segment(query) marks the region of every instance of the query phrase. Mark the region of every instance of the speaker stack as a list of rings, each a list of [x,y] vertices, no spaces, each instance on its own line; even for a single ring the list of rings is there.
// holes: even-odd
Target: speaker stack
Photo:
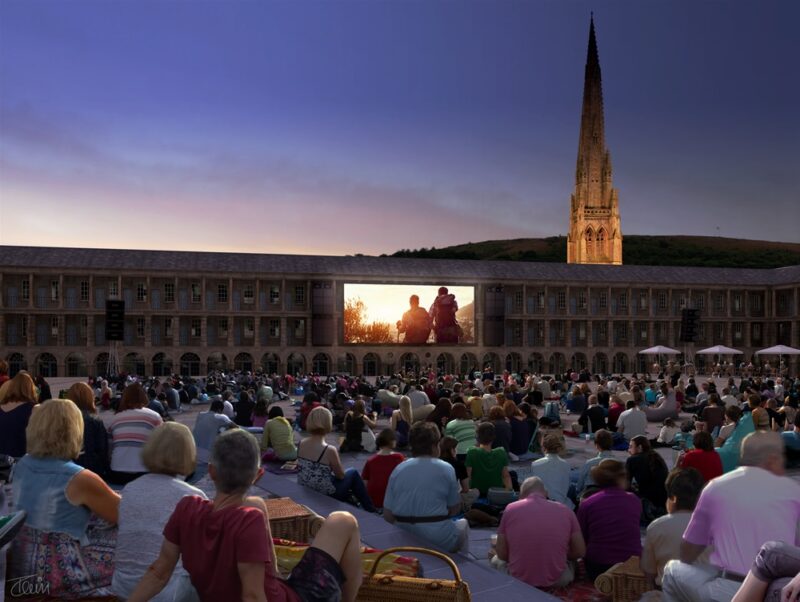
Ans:
[[[685,343],[694,343],[697,336],[697,325],[699,321],[700,313],[698,309],[683,309],[681,313],[681,325],[679,341]]]

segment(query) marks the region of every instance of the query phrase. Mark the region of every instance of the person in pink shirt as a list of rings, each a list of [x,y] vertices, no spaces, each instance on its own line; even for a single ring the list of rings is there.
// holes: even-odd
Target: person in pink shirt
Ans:
[[[780,436],[773,432],[754,432],[743,439],[741,451],[741,467],[714,479],[703,490],[684,534],[681,546],[680,560],[672,560],[665,567],[662,585],[665,599],[672,601],[701,602],[708,600],[729,602],[738,590],[763,544],[769,541],[782,541],[797,546],[800,542],[800,484],[785,476],[783,446]],[[709,566],[694,563],[708,545],[714,546]]]
[[[510,575],[535,587],[564,587],[574,580],[574,565],[571,561],[579,558],[585,554],[585,543],[575,514],[562,504],[548,500],[545,485],[539,477],[530,477],[523,482],[520,491],[520,500],[507,506],[500,522],[496,547],[497,558],[507,562]]]

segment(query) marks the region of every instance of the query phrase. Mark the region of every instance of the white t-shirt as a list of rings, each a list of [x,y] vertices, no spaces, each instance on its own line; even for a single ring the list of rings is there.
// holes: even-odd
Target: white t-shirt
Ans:
[[[730,394],[722,396],[721,401],[724,407],[732,406],[733,405],[737,405],[738,407],[738,402],[735,396],[734,396]]]
[[[150,473],[142,476],[126,485],[121,494],[114,573],[112,579],[112,591],[122,599],[128,598],[151,564],[158,558],[163,540],[162,532],[176,505],[184,496],[195,495],[206,499],[206,495],[200,490],[179,479],[166,475]],[[179,561],[167,586],[153,600],[160,602],[173,602],[176,598],[179,582],[189,577]]]
[[[234,409],[232,404],[228,400],[224,400],[223,403],[224,405],[223,414],[229,418],[232,419],[234,418]]]
[[[425,392],[420,390],[412,390],[414,391],[409,391],[408,396],[411,402],[412,409],[416,409],[423,406],[431,403],[430,400]]]
[[[622,432],[629,442],[633,437],[641,435],[646,435],[648,421],[647,420],[647,415],[641,410],[634,408],[622,412],[619,417],[617,424],[618,431]]]

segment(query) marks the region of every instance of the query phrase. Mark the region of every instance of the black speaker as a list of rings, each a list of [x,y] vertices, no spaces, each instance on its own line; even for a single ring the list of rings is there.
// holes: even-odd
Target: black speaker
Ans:
[[[679,342],[690,343],[695,342],[697,335],[697,324],[699,320],[699,310],[695,309],[683,309],[681,313],[681,324]]]
[[[334,307],[335,309],[333,283],[329,281],[312,282],[311,307],[312,312],[311,325],[311,331],[312,345],[319,346],[329,346],[335,344],[334,315]]]
[[[124,341],[125,300],[106,300],[105,328],[105,337],[106,341]]]
[[[491,286],[486,288],[485,292],[484,321],[483,325],[484,333],[484,338],[483,343],[485,346],[496,347],[503,346],[505,341],[504,331],[505,317],[505,296],[502,286]]]

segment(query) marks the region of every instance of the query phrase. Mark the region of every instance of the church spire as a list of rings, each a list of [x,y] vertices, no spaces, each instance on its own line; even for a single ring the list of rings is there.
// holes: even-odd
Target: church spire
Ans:
[[[604,113],[601,70],[593,14],[590,18],[589,36],[584,75],[584,85],[574,194],[571,203],[571,225],[568,240],[568,263],[621,263],[621,235],[618,210],[617,193],[612,184],[612,168],[610,154],[605,145]]]

